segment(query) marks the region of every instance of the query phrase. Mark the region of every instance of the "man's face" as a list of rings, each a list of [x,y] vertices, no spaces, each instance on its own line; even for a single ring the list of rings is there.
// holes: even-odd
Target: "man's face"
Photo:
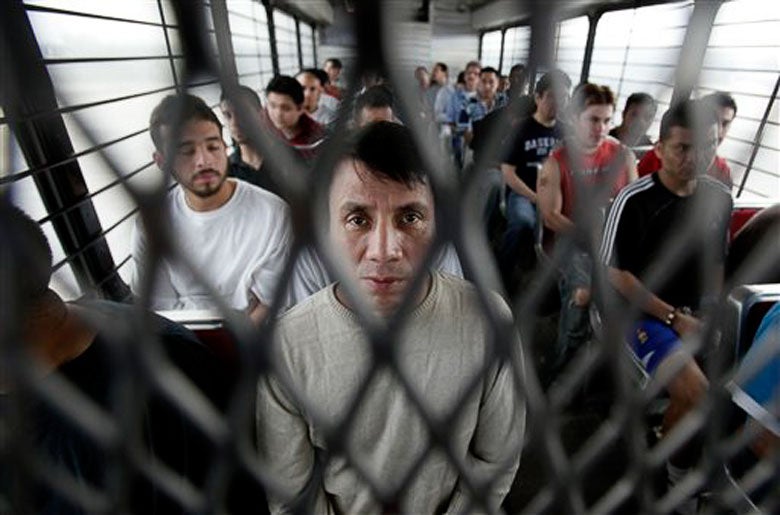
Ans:
[[[480,72],[481,68],[476,66],[471,66],[466,69],[465,76],[465,85],[466,91],[470,92],[475,91],[479,83],[480,79]]]
[[[735,111],[730,107],[718,107],[716,110],[718,121],[718,145],[720,145],[726,137],[730,129],[732,123],[735,117]]]
[[[392,108],[387,106],[385,107],[363,107],[361,110],[359,115],[358,126],[363,127],[371,123],[382,121],[394,122],[394,116]]]
[[[446,84],[447,80],[447,75],[445,71],[439,66],[434,66],[432,74],[433,81],[440,85]]]
[[[498,91],[499,82],[499,78],[494,72],[489,72],[480,74],[479,89],[479,93],[482,98],[489,99],[493,99]]]
[[[220,109],[226,122],[231,136],[234,141],[240,144],[248,143],[247,137],[245,136],[238,119],[236,115],[236,110],[229,101],[222,101],[220,104]]]
[[[675,178],[682,181],[688,181],[706,172],[714,159],[717,146],[718,128],[714,123],[705,130],[701,139],[697,142],[694,130],[687,128],[676,126],[671,127],[668,136],[656,144],[656,152],[662,163],[662,169]]]
[[[311,74],[307,73],[304,73],[297,76],[296,78],[303,88],[304,92],[304,97],[303,108],[309,112],[313,112],[317,109],[323,88],[319,80]]]
[[[651,103],[640,103],[631,105],[628,109],[624,110],[622,123],[627,127],[631,136],[636,137],[646,134],[655,117],[656,111],[655,105]]]
[[[289,95],[271,92],[267,96],[267,110],[269,117],[276,128],[283,131],[294,132],[297,128],[299,119],[303,112],[303,105],[297,105]]]
[[[574,119],[574,127],[577,138],[584,150],[595,150],[603,141],[606,137],[608,133],[614,109],[612,105],[606,104],[591,104]]]
[[[509,87],[515,89],[519,91],[523,87],[525,80],[525,70],[522,68],[515,68],[511,70],[508,78],[509,82]]]
[[[379,316],[389,316],[398,308],[415,274],[422,264],[434,238],[435,222],[433,197],[430,188],[425,184],[416,183],[410,188],[399,182],[379,179],[366,170],[362,161],[344,160],[335,173],[329,196],[330,238],[336,247],[342,251],[352,275],[358,282],[363,293],[367,295]],[[420,293],[417,301],[422,301],[427,288]]]
[[[324,70],[328,75],[329,79],[331,83],[335,83],[337,80],[341,72],[341,68],[334,66],[331,61],[327,61],[324,66]]]
[[[536,105],[536,111],[543,120],[552,121],[557,117],[557,101],[555,93],[552,88],[549,88],[540,94],[538,93],[534,94]]]
[[[419,68],[415,70],[415,77],[420,87],[424,88],[428,87],[430,80],[429,74],[424,68]]]
[[[174,154],[172,162],[172,171],[179,184],[188,192],[202,198],[210,197],[220,191],[226,180],[227,176],[228,163],[226,149],[219,127],[211,121],[193,120],[184,124],[181,129],[181,133],[174,149]],[[163,169],[165,162],[165,155],[158,150],[154,155],[155,162]],[[165,125],[162,129],[163,138],[166,140],[172,136],[172,128]]]

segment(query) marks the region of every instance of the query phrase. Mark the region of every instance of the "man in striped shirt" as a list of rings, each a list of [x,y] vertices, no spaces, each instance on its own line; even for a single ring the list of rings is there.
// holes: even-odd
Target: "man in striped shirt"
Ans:
[[[615,199],[608,216],[601,248],[601,260],[608,268],[608,279],[623,301],[624,314],[606,313],[607,319],[630,320],[629,339],[632,350],[648,374],[660,376],[670,396],[670,405],[664,415],[664,430],[668,431],[700,402],[708,386],[707,379],[683,342],[698,342],[703,334],[703,318],[708,301],[713,301],[721,286],[732,202],[728,189],[722,183],[704,174],[714,158],[717,142],[717,125],[711,110],[702,109],[694,102],[685,102],[665,112],[661,124],[660,139],[654,150],[663,163],[660,170],[624,188]],[[693,465],[698,456],[697,445],[686,445],[670,462],[670,471],[683,470]]]

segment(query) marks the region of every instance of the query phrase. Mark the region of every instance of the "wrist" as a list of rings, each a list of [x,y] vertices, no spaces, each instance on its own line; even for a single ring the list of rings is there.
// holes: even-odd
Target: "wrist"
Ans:
[[[660,319],[667,327],[673,328],[674,324],[678,317],[678,312],[677,308],[672,308]]]

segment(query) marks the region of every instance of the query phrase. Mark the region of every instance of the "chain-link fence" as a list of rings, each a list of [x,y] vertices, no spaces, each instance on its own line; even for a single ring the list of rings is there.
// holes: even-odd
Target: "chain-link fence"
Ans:
[[[83,304],[101,339],[100,353],[82,384],[72,384],[79,373],[36,361],[26,349],[35,319],[24,315],[19,272],[28,265],[11,228],[3,223],[1,304],[2,360],[0,512],[14,513],[26,506],[43,506],[56,512],[74,507],[89,512],[122,512],[150,508],[198,513],[264,511],[266,493],[273,498],[289,489],[258,454],[254,413],[258,383],[272,378],[284,387],[320,434],[316,471],[294,511],[308,512],[329,459],[355,471],[355,480],[365,484],[384,511],[403,511],[404,491],[412,486],[420,469],[434,454],[456,473],[468,500],[460,508],[468,512],[492,510],[489,493],[501,470],[512,468],[512,452],[500,459],[499,473],[485,476],[458,457],[453,444],[461,410],[495,366],[509,368],[515,395],[526,407],[524,436],[505,449],[523,448],[519,469],[502,507],[509,512],[542,513],[675,512],[694,502],[702,513],[778,511],[778,453],[759,458],[749,452],[758,428],[743,424],[727,388],[739,363],[735,347],[748,337],[747,304],[726,298],[741,277],[778,267],[777,241],[770,232],[707,308],[702,329],[683,343],[688,352],[701,358],[709,385],[702,401],[666,434],[660,434],[668,384],[682,365],[649,378],[627,349],[625,335],[640,311],[637,303],[623,305],[599,265],[594,276],[593,336],[553,378],[544,367],[555,335],[557,311],[548,309],[561,267],[571,258],[572,246],[557,245],[507,300],[515,323],[509,321],[489,292],[503,292],[483,222],[485,183],[492,156],[498,155],[504,122],[495,124],[477,161],[460,172],[417,112],[417,96],[409,69],[400,65],[415,56],[398,55],[398,38],[403,36],[403,2],[356,2],[353,6],[358,53],[335,127],[313,164],[305,166],[292,149],[272,144],[256,118],[242,119],[249,141],[265,156],[269,170],[289,204],[295,238],[280,284],[290,284],[297,259],[306,248],[316,248],[333,276],[355,300],[364,298],[329,242],[326,227],[328,191],[337,163],[348,147],[348,118],[364,72],[386,75],[396,95],[400,115],[414,135],[429,176],[437,211],[436,240],[414,282],[422,285],[437,252],[449,244],[455,247],[465,275],[476,287],[480,313],[489,329],[489,356],[449,409],[434,414],[402,364],[407,361],[397,347],[415,306],[411,293],[390,320],[378,319],[366,302],[354,302],[354,311],[371,350],[365,373],[340,417],[317,416],[318,408],[277,368],[272,346],[277,316],[286,306],[286,289],[277,288],[266,322],[258,329],[224,303],[206,277],[177,246],[162,208],[170,184],[141,189],[125,179],[122,165],[106,151],[98,155],[137,206],[149,238],[148,272],[133,306]],[[387,477],[373,469],[349,443],[363,403],[382,374],[390,374],[424,428],[425,450],[403,474]],[[199,334],[219,343],[216,355],[176,351],[189,337],[148,314],[158,266],[163,257],[187,268],[210,291],[221,320]],[[225,65],[225,35],[215,23],[220,58],[215,58],[206,17],[225,6],[216,0],[205,7],[193,2],[173,3],[183,57],[178,90],[215,80],[241,113],[252,112],[238,92],[234,66]],[[710,221],[704,207],[691,219],[679,221],[679,231],[647,272],[650,281],[660,281],[677,266],[684,248],[704,244],[697,236]],[[681,96],[687,97],[696,83],[693,64],[703,48],[696,41],[697,24],[710,24],[714,15],[706,6],[696,7],[676,81]],[[528,58],[533,70],[549,68],[552,38],[536,33]],[[670,488],[667,483],[669,459],[693,446],[697,451],[691,465]],[[75,112],[75,126],[94,147],[101,144],[100,128]],[[545,30],[553,20],[547,4],[534,4],[531,28]],[[24,99],[19,83],[5,78],[4,99]],[[596,226],[598,194],[581,211]],[[511,103],[501,116],[507,121],[521,108]],[[87,455],[75,469],[67,453]],[[750,298],[776,302],[771,290]],[[598,242],[583,238],[593,255],[598,255]],[[16,106],[3,104],[12,126]],[[43,443],[41,424],[49,430]]]

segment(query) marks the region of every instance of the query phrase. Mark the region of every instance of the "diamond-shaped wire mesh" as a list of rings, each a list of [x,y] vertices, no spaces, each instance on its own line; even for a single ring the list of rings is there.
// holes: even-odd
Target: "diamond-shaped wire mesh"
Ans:
[[[603,273],[596,273],[594,289],[604,296],[594,323],[598,330],[545,391],[539,367],[551,339],[553,318],[539,313],[556,280],[558,268],[570,258],[571,247],[559,244],[534,277],[509,302],[511,313],[493,291],[502,291],[481,220],[486,163],[479,161],[459,174],[422,122],[412,116],[404,116],[429,170],[438,216],[436,241],[414,283],[421,285],[437,251],[453,244],[467,276],[476,287],[476,310],[487,334],[484,358],[447,404],[433,407],[411,373],[403,338],[414,308],[411,295],[389,320],[377,319],[365,300],[353,303],[369,357],[338,416],[323,412],[316,399],[306,398],[298,379],[280,366],[275,317],[285,308],[286,289],[277,288],[266,323],[258,330],[226,305],[206,278],[175,245],[162,209],[167,188],[150,191],[124,184],[143,218],[150,243],[146,276],[136,306],[118,311],[92,305],[94,324],[105,337],[109,393],[98,403],[56,371],[48,374],[18,345],[26,322],[21,319],[10,264],[20,259],[5,239],[2,250],[2,370],[20,394],[3,405],[0,445],[8,499],[0,498],[0,512],[14,512],[13,503],[39,494],[38,484],[87,512],[133,511],[140,494],[169,499],[188,512],[261,511],[265,491],[273,499],[291,488],[271,472],[265,460],[274,452],[257,452],[254,405],[258,382],[282,397],[318,429],[309,436],[327,452],[317,456],[319,472],[328,467],[350,467],[355,482],[366,486],[384,511],[404,511],[404,496],[429,461],[455,472],[465,497],[463,512],[495,510],[489,491],[516,464],[514,450],[522,449],[522,460],[503,508],[511,512],[540,513],[672,512],[695,500],[703,512],[777,511],[778,454],[760,460],[738,478],[730,474],[734,457],[745,453],[757,429],[737,430],[729,423],[730,397],[726,389],[734,374],[732,327],[734,307],[722,294],[710,308],[703,331],[684,345],[693,354],[706,356],[709,388],[702,403],[660,440],[655,433],[658,408],[674,369],[648,379],[626,350],[624,334],[640,308],[618,304]],[[159,321],[147,313],[156,271],[163,257],[188,268],[209,291],[235,344],[237,368],[229,392],[211,390],[206,383],[218,381],[220,365],[184,368],[159,334]],[[364,298],[328,240],[325,226],[328,189],[335,165],[346,148],[347,116],[341,116],[310,170],[288,149],[272,145],[256,120],[246,119],[249,139],[264,154],[290,208],[295,239],[279,283],[289,285],[297,258],[313,247],[353,299]],[[498,457],[493,469],[460,459],[454,444],[465,406],[475,401],[484,384],[502,373],[522,405],[511,417],[526,409],[524,437],[504,443],[507,455]],[[359,54],[342,110],[350,114],[360,76],[369,70],[389,77],[403,114],[415,113],[416,94],[394,45],[399,23],[394,3],[358,2],[355,15]],[[385,388],[400,389],[423,439],[417,452],[392,475],[376,468],[356,442],[368,408]],[[104,459],[97,484],[85,484],[35,446],[35,432],[28,432],[30,404],[46,406],[78,438]],[[234,81],[206,50],[203,12],[183,2],[176,9],[185,52],[185,86],[205,77],[217,78],[234,105],[243,105]],[[198,451],[198,473],[184,478],[164,457],[149,454],[149,413],[168,413]],[[705,205],[693,219],[680,221],[678,233],[647,276],[660,280],[679,260],[683,248],[699,245],[700,228],[708,221]],[[696,440],[702,446],[701,456],[674,489],[664,489],[667,459]],[[320,475],[314,475],[294,511],[307,512],[315,499]],[[755,269],[777,267],[777,255],[768,250],[745,265]],[[599,226],[598,207],[605,203],[594,195],[584,212]],[[749,493],[772,486],[763,506],[751,506]],[[497,154],[502,135],[495,129],[483,155]],[[83,132],[95,144],[99,129],[74,116]],[[100,155],[121,180],[120,167],[105,152]],[[598,241],[590,241],[592,254],[598,254]]]

